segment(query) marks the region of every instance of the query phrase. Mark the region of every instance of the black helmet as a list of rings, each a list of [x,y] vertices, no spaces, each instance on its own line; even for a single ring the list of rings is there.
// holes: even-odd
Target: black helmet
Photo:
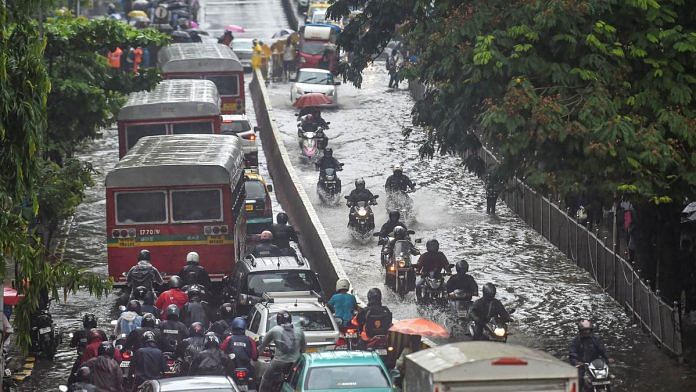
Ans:
[[[356,189],[360,190],[364,190],[365,188],[365,183],[364,179],[360,178],[355,180],[355,185]]]
[[[217,336],[214,332],[209,332],[205,334],[205,344],[204,344],[206,349],[208,348],[215,347],[219,347],[220,342],[218,337]]]
[[[171,319],[171,317],[176,317],[178,320],[180,313],[178,306],[174,304],[169,304],[166,309],[167,319]]]
[[[439,242],[435,239],[431,239],[426,242],[426,248],[428,252],[438,252],[439,250]]]
[[[90,368],[86,366],[81,366],[78,370],[75,375],[76,377],[76,381],[79,382],[86,383],[90,383],[91,381],[91,372]]]
[[[496,293],[496,286],[491,283],[486,283],[483,288],[483,297],[489,299],[491,299],[495,297]]]
[[[98,349],[98,355],[102,356],[103,355],[109,356],[109,357],[113,358],[115,353],[115,349],[112,343],[108,341],[103,341],[100,345]]]
[[[277,214],[276,219],[277,223],[279,224],[283,224],[283,225],[288,223],[288,218],[287,214],[281,212]]]
[[[281,311],[277,313],[276,317],[277,325],[281,325],[288,324],[292,322],[292,317],[290,313],[285,310],[281,310]]]
[[[90,313],[83,315],[83,326],[85,329],[89,329],[96,328],[97,326],[97,318],[94,314]]]
[[[154,305],[155,303],[155,294],[152,290],[148,290],[143,299],[144,304],[149,305]]]
[[[400,212],[395,210],[394,210],[389,212],[389,221],[392,222],[398,222],[400,218]]]
[[[456,270],[458,274],[465,274],[468,272],[469,268],[468,262],[462,260],[456,263]]]
[[[139,301],[134,299],[135,300],[130,300],[127,305],[126,308],[127,311],[131,311],[140,314],[141,312],[141,305]]]
[[[224,320],[228,320],[233,318],[234,315],[233,310],[233,305],[230,303],[224,303],[220,306],[219,311],[219,315],[220,319]]]
[[[144,300],[145,296],[149,290],[144,286],[139,286],[134,289],[133,294],[133,298],[137,300]]]
[[[156,336],[154,332],[150,331],[147,331],[143,333],[142,338],[143,336],[143,341],[147,343],[148,342],[155,342],[156,344]]]
[[[324,151],[324,156],[328,157],[332,157],[333,149],[329,147],[326,147]]]
[[[151,260],[151,256],[149,250],[145,249],[144,249],[139,252],[138,261],[143,261],[141,260],[149,261]]]
[[[195,322],[190,325],[189,330],[189,336],[203,336],[205,331],[201,322]]]
[[[400,226],[396,226],[393,231],[394,235],[394,239],[395,238],[398,240],[402,240],[406,239],[407,233],[406,229],[404,227]]]
[[[146,327],[153,328],[156,326],[157,320],[155,316],[151,313],[144,313],[141,322],[141,327],[145,328]]]
[[[177,275],[174,275],[170,277],[169,282],[169,287],[172,288],[181,288],[183,284],[183,282],[181,278]]]
[[[373,288],[369,290],[367,294],[368,304],[369,305],[377,304],[377,305],[381,304],[382,296],[381,290],[378,288]]]
[[[189,298],[190,299],[194,297],[200,297],[201,293],[201,290],[199,286],[194,284],[195,285],[192,285],[187,289],[186,293]]]

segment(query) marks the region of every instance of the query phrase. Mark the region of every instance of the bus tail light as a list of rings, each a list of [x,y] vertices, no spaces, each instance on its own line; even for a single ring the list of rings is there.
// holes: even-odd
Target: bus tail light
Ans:
[[[136,232],[135,228],[131,228],[127,229],[113,229],[111,233],[112,238],[133,238],[136,236]]]
[[[217,225],[213,226],[204,226],[204,235],[208,236],[211,235],[215,235],[226,234],[230,231],[229,230],[227,225]]]

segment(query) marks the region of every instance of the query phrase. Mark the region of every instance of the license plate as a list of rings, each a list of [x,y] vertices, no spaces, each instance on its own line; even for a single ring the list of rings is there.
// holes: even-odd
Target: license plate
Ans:
[[[50,327],[46,327],[39,329],[39,334],[45,334],[51,332],[51,327],[49,326]]]
[[[608,385],[612,383],[609,381],[596,381],[591,383],[593,384],[591,385]]]
[[[378,349],[374,351],[378,354],[376,355],[380,355],[384,356],[387,355],[387,349],[385,348],[378,348]]]
[[[320,351],[319,350],[319,349],[315,347],[307,347],[305,351],[307,353],[311,353]]]
[[[356,338],[357,336],[357,334],[355,333],[346,333],[345,336],[345,338],[349,338],[348,339],[352,338]]]
[[[229,103],[224,103],[222,106],[222,111],[226,112],[235,111],[236,109],[236,104],[232,102],[227,102]]]
[[[245,207],[246,211],[251,212],[255,211],[254,210],[254,205],[250,204],[247,204]]]
[[[123,368],[129,368],[130,366],[130,361],[123,361],[120,363],[120,367]]]

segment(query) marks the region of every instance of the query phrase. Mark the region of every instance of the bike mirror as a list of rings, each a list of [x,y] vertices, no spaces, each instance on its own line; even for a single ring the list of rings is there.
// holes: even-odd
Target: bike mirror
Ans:
[[[332,123],[330,122],[326,122],[326,125],[330,125]]]
[[[344,196],[344,197],[347,201],[349,198],[349,196]]]
[[[379,195],[374,195],[374,199],[380,198],[379,197]]]
[[[420,238],[416,238],[414,242],[419,244],[422,243],[422,239]]]
[[[123,312],[126,311],[126,307],[123,305],[121,305],[118,307],[119,311]]]

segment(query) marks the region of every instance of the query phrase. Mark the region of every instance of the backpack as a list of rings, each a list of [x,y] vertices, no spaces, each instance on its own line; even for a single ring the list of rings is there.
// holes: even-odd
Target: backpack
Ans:
[[[368,309],[365,316],[365,331],[369,337],[373,337],[377,335],[386,335],[392,324],[392,314],[386,307],[382,306],[378,307],[373,307]]]

